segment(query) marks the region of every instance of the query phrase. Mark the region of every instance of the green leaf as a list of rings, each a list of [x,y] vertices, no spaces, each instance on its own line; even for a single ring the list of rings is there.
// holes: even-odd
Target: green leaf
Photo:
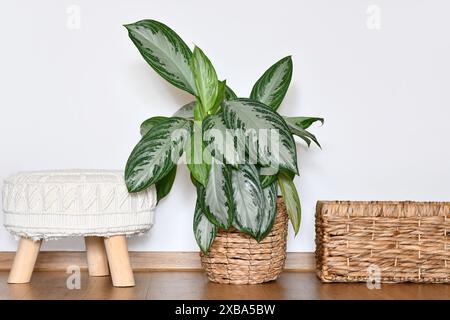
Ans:
[[[257,135],[257,139],[256,143],[250,143],[246,144],[242,137],[238,135],[239,145],[247,145],[248,150],[248,154],[258,157],[258,163],[263,166],[280,167],[298,174],[296,149],[294,140],[288,127],[282,117],[262,103],[253,100],[240,98],[232,101],[225,101],[223,105],[223,119],[228,129],[241,129],[244,131],[249,130]],[[259,139],[262,132],[267,132],[267,139],[263,140]],[[271,144],[272,137],[277,138],[276,133],[279,137]],[[263,129],[268,131],[259,131]]]
[[[205,117],[205,114],[202,106],[200,101],[196,101],[196,103],[194,109],[194,120],[197,122],[202,122]]]
[[[196,181],[203,185],[206,185],[210,169],[210,165],[203,163],[201,164],[187,164],[189,170]]]
[[[292,134],[299,136],[302,139],[306,142],[308,146],[310,146],[311,140],[315,142],[317,146],[321,148],[321,146],[316,137],[305,129],[304,127],[308,128],[311,124],[313,122],[309,123],[309,122],[313,120],[298,121],[299,117],[284,117],[285,120]],[[322,121],[323,124],[323,119],[319,118],[314,118],[319,119],[314,121]],[[314,119],[312,118],[305,118],[308,119]]]
[[[322,125],[324,124],[324,120],[323,118],[313,117],[283,117],[288,124],[293,124],[304,129],[308,129],[312,124],[319,121]]]
[[[178,111],[173,114],[173,117],[180,117],[192,120],[194,119],[194,109],[197,101],[193,101],[189,103],[180,108]],[[228,100],[236,99],[237,97],[233,91],[227,86],[225,84],[224,95],[223,99]],[[225,81],[220,82],[224,84]],[[217,103],[217,98],[216,101]]]
[[[238,163],[242,163],[244,159],[244,154],[239,154],[235,149],[232,131],[227,129],[221,113],[215,115],[211,115],[205,118],[202,128],[205,147],[214,158],[222,162],[225,162],[234,166]],[[240,144],[235,147],[242,150],[245,148],[245,144]],[[237,141],[242,142],[242,139]]]
[[[204,154],[204,148],[202,140],[201,132],[201,128],[198,128],[198,123],[195,123],[192,129],[190,142],[187,144],[186,151],[186,156],[187,164],[188,168],[195,179],[204,186],[205,186],[208,179],[210,167],[210,163],[208,159],[204,159],[204,155],[207,155],[207,153]],[[204,161],[208,160],[208,162]]]
[[[274,183],[277,179],[277,175],[261,175],[260,173],[260,178],[262,187],[265,188],[266,188]]]
[[[265,202],[263,213],[260,219],[259,226],[259,231],[257,239],[258,242],[262,240],[269,234],[273,227],[275,221],[277,210],[277,185],[276,180],[271,184],[267,188],[263,189],[263,193]]]
[[[157,201],[159,204],[159,201],[169,194],[171,190],[175,180],[177,170],[177,166],[175,166],[171,171],[155,184],[156,189],[157,193]]]
[[[298,136],[307,142],[308,139],[312,140],[320,149],[321,147],[321,146],[317,139],[314,135],[309,132],[305,130],[301,130],[292,133]],[[310,145],[309,143],[308,146]]]
[[[200,187],[204,188],[203,187],[193,176],[191,172],[190,177],[190,179],[193,185],[196,187],[197,192],[198,194],[199,190],[198,188]]]
[[[195,238],[198,245],[203,252],[207,253],[212,244],[217,232],[217,227],[212,223],[208,219],[203,212],[200,203],[199,199],[197,199],[194,216],[193,229]]]
[[[180,118],[170,118],[156,125],[140,140],[131,153],[127,162],[125,170],[125,181],[129,192],[136,192],[141,191],[160,180],[165,176],[173,169],[182,153],[188,140],[191,126],[190,121]]]
[[[196,96],[196,91],[194,79],[190,66],[191,52],[189,48],[181,38],[171,29],[167,26],[157,21],[151,20],[143,20],[131,24],[125,25],[131,39],[147,63],[162,77],[175,86]]]
[[[295,232],[296,235],[299,231],[301,220],[301,207],[300,202],[296,188],[292,178],[284,172],[280,172],[278,175],[278,181],[281,191],[286,207],[287,212]]]
[[[173,185],[175,179],[177,167],[175,166],[170,172],[155,184],[156,189],[157,193],[157,202],[158,202],[167,195],[170,191]],[[145,135],[156,125],[163,121],[169,119],[167,117],[157,116],[148,119],[141,124],[140,129],[141,136]]]
[[[218,86],[218,93],[215,101],[213,106],[209,112],[209,114],[216,114],[219,109],[221,104],[224,99],[225,90],[226,86],[226,80],[222,81],[219,81]]]
[[[196,103],[196,101],[193,101],[189,103],[180,108],[178,111],[173,114],[173,117],[179,117],[191,120],[194,120],[194,110]]]
[[[204,201],[205,205],[205,211],[208,217],[214,224],[226,230],[232,225],[234,214],[234,210],[233,193],[231,183],[231,169],[225,165],[217,161],[213,160],[211,164],[209,175],[205,189],[205,197]]]
[[[258,80],[255,84],[251,92],[250,97],[251,98],[267,105],[273,110],[277,110],[285,96],[289,86],[292,76],[292,58],[289,56],[282,59],[270,67]]]
[[[195,47],[193,53],[191,61],[191,68],[193,73],[199,99],[203,107],[204,113],[207,114],[209,110],[213,108],[217,97],[219,88],[218,85],[218,80],[216,72],[213,66],[210,61],[199,47]]]
[[[143,136],[149,131],[157,124],[158,124],[163,121],[168,119],[167,117],[159,116],[155,116],[157,117],[152,117],[146,120],[141,124],[140,128],[140,132],[141,136]]]
[[[248,234],[257,239],[259,235],[261,218],[264,214],[264,210],[265,202],[263,190],[260,182],[257,168],[253,165],[240,165],[238,170],[232,170],[232,187],[236,213],[233,225],[240,231]]]
[[[232,100],[237,99],[237,96],[231,88],[227,86],[225,86],[225,90],[224,95],[225,100]]]

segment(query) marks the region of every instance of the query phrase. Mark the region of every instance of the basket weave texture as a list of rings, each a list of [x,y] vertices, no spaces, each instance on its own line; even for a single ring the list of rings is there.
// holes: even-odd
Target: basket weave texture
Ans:
[[[354,282],[371,280],[385,282],[450,283],[450,202],[374,202],[352,201],[318,201],[316,209],[316,265],[319,278],[325,282]]]
[[[256,284],[275,280],[284,268],[286,256],[286,243],[288,228],[288,218],[285,205],[282,198],[277,198],[277,213],[275,222],[272,230],[267,237],[259,243],[248,235],[244,234],[233,228],[226,231],[222,230],[219,231],[207,255],[201,253],[201,263],[210,281],[225,284]]]

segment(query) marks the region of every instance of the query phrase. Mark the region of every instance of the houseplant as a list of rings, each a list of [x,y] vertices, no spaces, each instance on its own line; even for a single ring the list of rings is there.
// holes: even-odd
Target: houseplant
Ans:
[[[139,192],[152,185],[156,185],[158,202],[169,193],[175,179],[177,166],[183,154],[197,193],[193,227],[196,240],[206,260],[217,233],[234,232],[257,248],[271,232],[277,218],[277,194],[279,185],[282,196],[278,207],[286,210],[296,235],[300,228],[301,208],[299,198],[292,179],[298,174],[296,149],[293,135],[300,137],[309,145],[313,142],[320,146],[315,136],[306,130],[316,121],[323,122],[323,118],[309,117],[283,117],[276,113],[289,87],[292,74],[292,61],[290,56],[283,58],[268,69],[256,82],[248,98],[239,98],[227,84],[225,80],[220,81],[211,62],[201,49],[196,46],[192,52],[178,35],[166,25],[153,20],[143,20],[125,26],[131,39],[145,60],[156,72],[173,85],[193,95],[195,100],[182,107],[171,117],[153,117],[143,122],[140,128],[142,137],[129,156],[125,170],[125,179],[129,192]],[[284,243],[279,243],[285,257],[285,232]],[[237,282],[227,278],[226,282]]]

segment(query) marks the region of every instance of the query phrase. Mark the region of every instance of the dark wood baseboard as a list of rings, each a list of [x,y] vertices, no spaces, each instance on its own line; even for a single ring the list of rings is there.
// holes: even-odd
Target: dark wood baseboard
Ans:
[[[197,271],[201,270],[200,258],[198,252],[130,252],[130,256],[132,267],[134,271]],[[68,266],[75,265],[79,266],[81,270],[87,270],[86,253],[81,251],[42,251],[39,254],[35,267],[35,271],[66,271]],[[285,271],[313,271],[315,267],[314,253],[306,252],[289,252],[287,256]],[[15,252],[0,252],[0,271],[5,271],[10,270]]]

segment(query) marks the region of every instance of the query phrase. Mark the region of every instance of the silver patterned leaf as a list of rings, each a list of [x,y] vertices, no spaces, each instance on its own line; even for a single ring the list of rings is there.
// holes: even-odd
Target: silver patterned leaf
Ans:
[[[261,184],[264,189],[268,187],[274,183],[277,179],[277,175],[262,175],[260,169],[260,176]]]
[[[237,99],[237,96],[235,92],[228,86],[226,86],[225,89],[224,96],[225,100],[232,100]]]
[[[228,128],[239,129],[243,130],[246,135],[238,135],[238,144],[246,146],[247,153],[250,159],[257,157],[258,164],[275,168],[282,168],[298,174],[297,159],[295,143],[289,128],[281,116],[262,103],[249,99],[240,99],[225,101],[223,105],[223,118],[225,123]]]
[[[213,157],[221,162],[225,162],[233,166],[244,161],[245,157],[245,146],[242,139],[237,139],[237,145],[234,144],[234,136],[235,131],[227,129],[223,119],[222,113],[208,116],[203,122],[202,128],[203,134],[203,139],[205,146]]]
[[[199,202],[199,199],[197,199],[194,215],[193,229],[195,238],[198,245],[203,252],[207,253],[209,249],[212,244],[217,232],[217,227],[212,223],[208,219],[204,214],[202,210],[202,207]]]
[[[296,135],[302,139],[306,142],[309,147],[312,140],[320,149],[321,146],[317,139],[313,134],[306,130],[313,123],[317,121],[324,122],[323,118],[317,118],[295,117],[283,117],[287,124],[292,134]]]
[[[264,213],[265,200],[263,190],[260,181],[257,168],[253,165],[240,165],[238,170],[232,170],[232,181],[233,195],[236,213],[233,225],[240,231],[248,234],[255,238],[258,238],[260,227],[260,221]]]
[[[303,129],[308,129],[313,123],[317,122],[321,122],[321,125],[325,124],[324,123],[324,118],[314,117],[283,117],[288,124],[291,123],[296,125],[297,126],[302,128]]]
[[[276,180],[266,188],[263,189],[264,198],[265,202],[263,213],[260,220],[258,236],[257,240],[260,241],[264,239],[271,231],[275,221],[277,210],[277,184]]]
[[[191,120],[195,119],[194,118],[194,110],[196,103],[196,101],[193,101],[185,105],[178,110],[173,114],[173,117],[179,117]]]
[[[129,33],[130,38],[136,46],[143,57],[150,66],[162,77],[175,86],[194,95],[196,94],[194,78],[190,66],[190,61],[192,52],[182,39],[171,29],[167,26],[157,21],[151,20],[143,20],[131,24],[125,25]]]
[[[157,182],[155,184],[156,189],[157,193],[157,203],[169,194],[174,183],[176,175],[177,168],[176,166]],[[167,120],[167,117],[159,116],[154,117],[150,118],[145,121],[141,124],[140,129],[141,136],[145,136],[153,127],[163,121]]]
[[[205,189],[205,208],[210,215],[210,219],[218,226],[224,229],[228,229],[232,224],[234,216],[234,208],[233,195],[231,183],[231,173],[229,168],[225,165],[213,159],[211,165],[207,182]]]
[[[181,118],[170,118],[157,124],[140,140],[131,153],[127,162],[125,170],[125,180],[127,187],[130,192],[136,192],[141,191],[160,180],[171,171],[182,154],[190,135],[191,124],[188,120]]]
[[[140,126],[140,132],[141,136],[143,136],[149,132],[154,126],[163,121],[168,119],[167,117],[161,116],[154,116],[156,117],[152,117],[144,121]]]
[[[289,56],[282,59],[270,67],[258,80],[255,84],[251,92],[250,98],[254,99],[267,105],[273,110],[277,110],[285,96],[289,86],[292,76],[292,58]]]

